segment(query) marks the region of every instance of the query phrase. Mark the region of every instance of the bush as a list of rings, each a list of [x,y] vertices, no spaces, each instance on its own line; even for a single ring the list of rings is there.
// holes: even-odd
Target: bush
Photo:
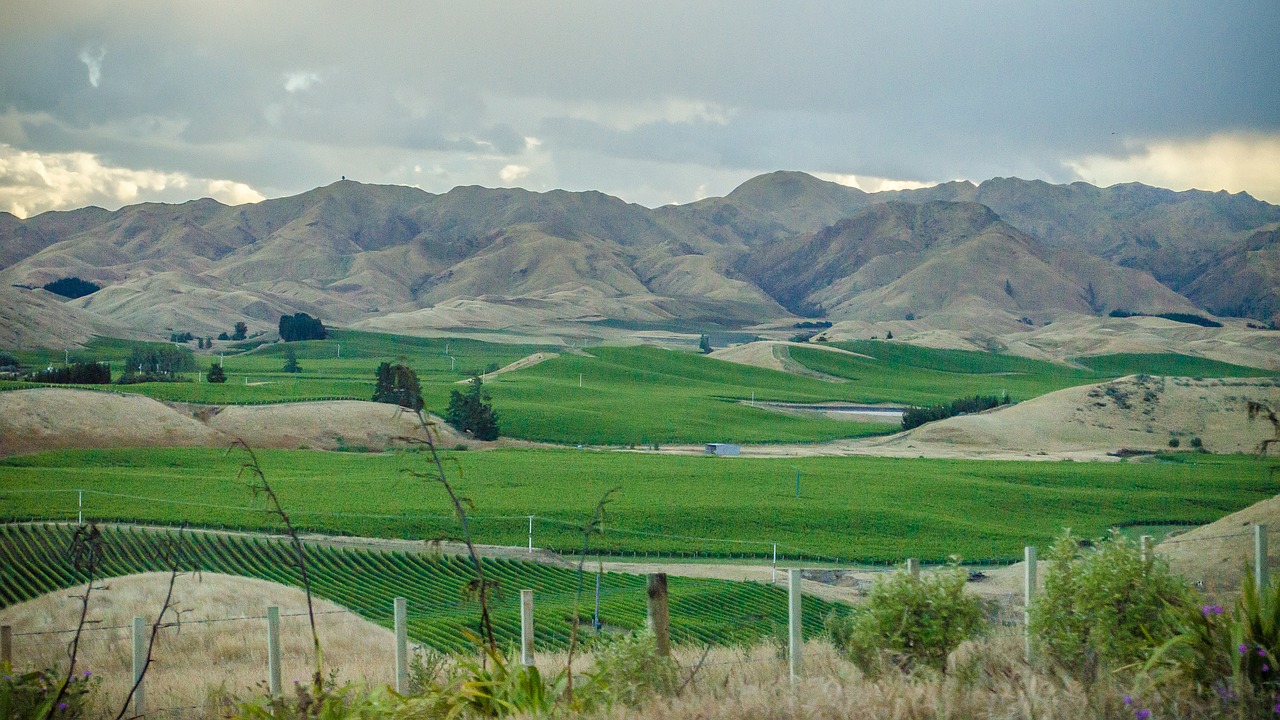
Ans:
[[[53,720],[77,720],[88,716],[90,701],[100,681],[88,671],[70,678],[66,691],[57,707],[51,707],[57,698],[57,691],[66,676],[55,668],[46,668],[20,673],[7,666],[0,665],[4,672],[0,678],[0,720],[20,720],[49,717]]]
[[[211,364],[211,365],[207,373],[207,382],[214,383],[226,383],[226,376],[221,364]]]
[[[605,704],[619,703],[633,707],[653,697],[672,695],[678,687],[678,667],[671,658],[658,655],[655,633],[647,630],[615,637],[599,636],[592,646],[594,666],[589,675],[591,680],[590,693]]]
[[[301,373],[302,369],[297,360],[297,356],[292,347],[286,347],[284,355],[285,361],[281,371],[288,373]]]
[[[1119,668],[1143,661],[1157,645],[1153,638],[1171,637],[1174,624],[1170,609],[1185,603],[1189,591],[1183,581],[1170,574],[1166,564],[1158,558],[1144,563],[1138,545],[1116,533],[1110,540],[1085,549],[1071,534],[1064,534],[1051,548],[1044,589],[1031,608],[1031,631],[1050,661],[1080,681],[1093,682],[1101,667]]]
[[[67,277],[43,285],[43,289],[55,294],[72,299],[83,297],[102,289],[95,283],[83,280],[77,277]]]
[[[30,375],[29,379],[34,382],[57,384],[109,384],[111,380],[111,370],[109,364],[93,362],[85,363],[76,362],[64,368],[52,368],[35,372]]]
[[[481,379],[477,376],[470,379],[466,393],[462,393],[456,390],[452,391],[445,418],[448,423],[461,432],[469,432],[478,440],[494,440],[499,437],[498,414],[493,410],[488,393],[483,391]]]
[[[1171,437],[1168,442],[1168,446],[1175,449],[1180,447],[1180,442],[1179,438],[1175,437]]]
[[[946,569],[920,578],[901,570],[872,585],[865,608],[844,619],[838,616],[828,617],[827,628],[833,642],[866,674],[875,676],[886,661],[906,671],[926,668],[945,673],[948,656],[962,642],[979,634],[985,628],[985,619],[978,599],[964,592],[968,574],[954,564]]]
[[[1203,697],[1219,698],[1226,706],[1239,705],[1241,717],[1270,715],[1280,696],[1280,665],[1274,665],[1276,654],[1280,649],[1280,584],[1274,583],[1260,593],[1250,571],[1233,609],[1229,612],[1221,606],[1202,601],[1181,603],[1173,608],[1173,636],[1154,651],[1145,668],[1158,687],[1176,682],[1189,684]]]
[[[0,352],[0,369],[15,369],[19,367],[19,361],[11,354]]]

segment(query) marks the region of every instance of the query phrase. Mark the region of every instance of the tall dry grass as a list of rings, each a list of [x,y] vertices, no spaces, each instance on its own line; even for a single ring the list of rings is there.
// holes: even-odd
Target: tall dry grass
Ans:
[[[230,694],[254,693],[267,677],[266,607],[280,606],[283,680],[287,685],[296,680],[308,682],[312,672],[312,644],[303,591],[261,580],[207,573],[178,576],[173,597],[182,625],[161,631],[144,685],[149,708],[187,708],[183,716],[202,715],[190,706],[210,706],[206,713],[216,716],[220,700]],[[90,670],[103,681],[95,705],[100,712],[114,716],[132,687],[132,650],[130,626],[133,616],[144,616],[150,624],[160,608],[169,578],[168,573],[149,573],[103,580],[91,595],[88,626],[82,638],[77,667]],[[316,600],[317,623],[325,654],[325,663],[338,680],[384,684],[393,680],[393,633],[325,601]],[[0,623],[14,626],[14,667],[57,665],[65,670],[70,633],[26,635],[75,628],[83,585],[0,610]]]

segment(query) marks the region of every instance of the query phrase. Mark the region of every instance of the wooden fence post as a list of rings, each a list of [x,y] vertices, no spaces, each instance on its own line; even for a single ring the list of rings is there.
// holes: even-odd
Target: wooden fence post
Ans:
[[[133,680],[137,687],[134,691],[132,699],[133,705],[133,711],[135,715],[144,715],[146,710],[144,686],[141,680],[145,671],[147,643],[146,638],[146,622],[144,617],[134,616],[132,623],[132,646]]]
[[[793,684],[802,676],[803,672],[802,656],[803,652],[801,584],[802,571],[797,568],[790,568],[788,572],[788,626],[789,632],[788,653],[790,677]]]
[[[521,593],[521,665],[530,666],[535,665],[534,638],[533,589],[523,589]]]
[[[408,684],[408,655],[407,632],[407,599],[403,597],[396,597],[393,601],[394,629],[395,633],[395,688],[397,693],[405,694],[409,691]]]
[[[1140,538],[1141,558],[1143,565],[1148,568],[1152,563],[1154,558],[1153,553],[1152,541],[1153,539],[1151,535],[1142,535]]]
[[[907,571],[913,578],[918,579],[920,575],[920,566],[917,558],[908,558],[906,562],[906,567]]]
[[[270,605],[267,609],[268,678],[270,694],[274,697],[283,697],[282,680],[279,607]]]
[[[0,627],[0,663],[2,663],[7,667],[12,667],[12,627],[9,625],[4,625]]]
[[[1258,590],[1260,599],[1268,586],[1267,547],[1267,526],[1263,524],[1254,524],[1254,573],[1256,586]]]
[[[670,657],[670,640],[667,574],[663,573],[648,574],[648,622],[655,635],[658,656]]]
[[[1031,610],[1037,587],[1037,551],[1035,546],[1025,546],[1024,551],[1024,562],[1025,566],[1024,581],[1024,658],[1029,665],[1034,659],[1034,653],[1033,640],[1030,627],[1031,619]]]

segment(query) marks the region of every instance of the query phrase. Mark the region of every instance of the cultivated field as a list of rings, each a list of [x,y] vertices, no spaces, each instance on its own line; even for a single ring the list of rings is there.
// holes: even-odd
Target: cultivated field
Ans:
[[[637,453],[539,449],[446,453],[444,466],[461,493],[475,502],[472,531],[480,543],[525,546],[532,514],[534,546],[572,553],[582,543],[579,529],[598,500],[613,487],[621,488],[607,508],[603,546],[612,553],[770,557],[775,541],[782,557],[894,563],[913,556],[939,562],[954,554],[970,561],[1016,559],[1025,544],[1045,544],[1068,526],[1081,536],[1101,536],[1113,524],[1204,524],[1275,494],[1280,488],[1267,463],[1252,457],[1180,453],[1108,463],[929,460],[912,458],[830,457],[771,459],[695,457]],[[79,488],[92,518],[266,529],[271,523],[237,476],[242,456],[210,448],[48,452],[0,459],[0,515],[23,519],[76,518]],[[460,533],[442,488],[405,475],[406,470],[425,471],[428,458],[421,453],[376,454],[299,451],[261,451],[262,466],[298,524],[317,531],[373,537],[429,538]],[[797,472],[800,476],[801,496],[795,497]]]

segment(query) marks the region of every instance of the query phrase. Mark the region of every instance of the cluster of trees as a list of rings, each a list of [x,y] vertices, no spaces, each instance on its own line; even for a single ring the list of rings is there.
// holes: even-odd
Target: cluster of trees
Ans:
[[[306,340],[321,340],[327,338],[327,331],[320,319],[311,317],[309,314],[300,312],[293,315],[282,315],[279,321],[279,334],[282,340],[288,342]]]
[[[478,440],[494,440],[499,437],[498,414],[493,410],[489,394],[482,389],[482,381],[477,375],[469,380],[467,392],[452,391],[445,418],[447,422],[459,431],[471,433]]]
[[[0,369],[9,370],[16,370],[19,366],[19,362],[16,357],[7,353],[0,353]]]
[[[425,405],[422,398],[420,384],[415,371],[401,363],[382,362],[375,373],[375,389],[372,401],[395,404],[416,412],[422,410]]]
[[[95,283],[83,280],[77,277],[67,277],[43,285],[43,289],[58,295],[72,299],[82,297],[98,291],[102,287]]]
[[[94,362],[75,362],[66,367],[58,368],[50,368],[32,373],[29,378],[32,382],[58,384],[109,384],[111,380],[111,370],[109,364]]]
[[[220,333],[217,339],[223,341],[242,341],[246,339],[248,327],[246,323],[241,321],[235,323],[233,331],[229,336],[226,332]]]
[[[124,369],[124,373],[117,382],[121,384],[130,384],[144,382],[170,382],[179,380],[178,373],[197,370],[193,353],[188,347],[160,346],[157,347],[138,347],[132,351]]]
[[[192,333],[188,331],[176,332],[170,334],[170,342],[179,343],[186,343],[196,339]]]
[[[446,422],[461,432],[469,433],[478,440],[496,440],[500,434],[498,415],[493,409],[490,395],[483,390],[483,383],[477,375],[469,381],[466,392],[452,391],[445,417]],[[425,406],[422,396],[420,383],[415,371],[401,363],[382,362],[375,373],[375,389],[372,401],[395,404],[413,411],[421,411]]]
[[[948,403],[922,407],[916,406],[910,407],[905,410],[902,419],[902,430],[909,430],[929,422],[940,420],[963,414],[978,412],[1010,403],[1010,399],[1007,395],[1003,396],[984,396],[976,395],[971,397],[957,399]]]

